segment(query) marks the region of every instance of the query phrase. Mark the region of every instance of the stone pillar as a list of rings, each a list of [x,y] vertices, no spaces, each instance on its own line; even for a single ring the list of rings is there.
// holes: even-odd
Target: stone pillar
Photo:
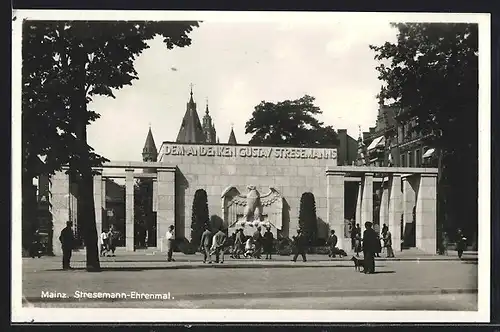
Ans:
[[[416,205],[416,247],[426,252],[434,254],[436,253],[437,245],[436,237],[437,237],[436,223],[437,219],[437,174],[422,174],[420,177],[420,181]]]
[[[334,230],[338,238],[338,248],[346,250],[351,247],[345,245],[344,232],[345,222],[344,203],[345,197],[344,178],[345,174],[340,172],[327,171],[327,217],[330,230]]]
[[[412,225],[413,221],[413,209],[416,205],[416,191],[414,187],[415,181],[411,177],[407,176],[403,178],[403,234],[406,234],[408,226],[410,230],[415,225]]]
[[[56,172],[55,175],[51,176],[50,183],[50,198],[53,230],[52,239],[52,249],[54,254],[57,255],[63,254],[59,237],[62,230],[66,225],[66,222],[70,220],[70,208],[69,203],[70,191],[69,184],[70,186],[69,175],[65,174],[65,169],[61,171]]]
[[[362,206],[363,188],[363,184],[362,180],[360,181],[358,185],[358,190],[356,206],[356,212],[355,219],[356,223],[360,223],[360,221],[362,218]]]
[[[157,246],[163,251],[165,247],[163,244],[164,239],[170,225],[175,225],[175,167],[164,169],[158,169],[157,173],[156,198],[157,226]],[[178,232],[177,228],[175,231],[176,236],[181,236]]]
[[[133,178],[134,169],[126,169],[125,192],[125,245],[127,251],[135,251],[134,240],[134,176]]]
[[[362,204],[361,209],[361,220],[358,222],[363,230],[364,223],[368,221],[373,222],[373,173],[364,173],[363,186]]]
[[[383,188],[381,200],[379,213],[380,213],[379,217],[380,223],[380,231],[381,231],[384,224],[388,225],[389,219],[389,184],[388,182],[384,182],[381,184]]]
[[[401,223],[402,203],[401,180],[401,174],[393,174],[389,182],[388,201],[388,225],[392,238],[392,247],[395,253],[401,251]]]
[[[107,226],[105,229],[107,230],[109,228],[109,224],[107,222],[107,218],[106,201],[106,179],[101,176],[101,204],[103,213],[102,214],[102,227]]]
[[[93,176],[93,193],[95,209],[96,229],[98,242],[102,231],[102,215],[103,217],[102,208],[102,174],[102,169],[95,170],[100,173]]]
[[[38,181],[38,201],[41,202],[45,202],[48,200],[49,190],[50,192],[49,185],[49,176],[45,174],[43,174],[39,176]]]

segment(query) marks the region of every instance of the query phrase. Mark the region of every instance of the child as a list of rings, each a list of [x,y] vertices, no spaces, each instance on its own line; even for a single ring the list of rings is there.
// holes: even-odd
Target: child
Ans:
[[[361,237],[359,233],[357,233],[355,237],[355,248],[356,257],[359,257],[359,253],[361,252]]]

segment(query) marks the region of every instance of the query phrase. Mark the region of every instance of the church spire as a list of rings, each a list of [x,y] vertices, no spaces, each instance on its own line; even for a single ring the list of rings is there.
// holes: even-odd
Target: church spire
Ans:
[[[205,114],[203,118],[203,131],[205,138],[205,142],[210,143],[216,143],[216,132],[215,127],[212,121],[212,118],[209,113],[208,100],[208,96],[206,99],[206,107]]]
[[[234,124],[231,124],[231,130],[228,141],[228,144],[235,145],[237,145],[237,143],[233,128]]]
[[[203,130],[196,108],[196,104],[193,98],[193,92],[192,90],[193,84],[191,84],[190,99],[187,105],[186,110],[176,141],[180,143],[201,143],[206,142],[205,136]]]
[[[146,139],[142,154],[143,160],[144,161],[151,161],[156,162],[158,154],[156,146],[154,140],[151,128],[151,125],[149,125],[149,130]]]

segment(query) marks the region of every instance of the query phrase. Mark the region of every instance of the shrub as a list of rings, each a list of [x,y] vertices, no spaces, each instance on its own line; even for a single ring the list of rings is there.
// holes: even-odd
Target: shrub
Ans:
[[[287,256],[292,254],[293,250],[293,246],[292,241],[288,238],[283,238],[283,239],[275,241],[275,251],[278,255]]]
[[[184,254],[191,255],[196,253],[198,249],[198,247],[195,243],[191,242],[189,242],[186,238],[174,241],[174,251],[178,252],[182,252]]]
[[[198,189],[195,194],[192,207],[191,234],[191,240],[194,245],[199,245],[200,239],[206,225],[209,219],[208,202],[207,195],[206,191],[202,189]]]
[[[304,233],[308,240],[309,244],[313,244],[317,237],[317,219],[315,201],[314,195],[310,192],[306,192],[301,195],[299,214],[299,224]]]

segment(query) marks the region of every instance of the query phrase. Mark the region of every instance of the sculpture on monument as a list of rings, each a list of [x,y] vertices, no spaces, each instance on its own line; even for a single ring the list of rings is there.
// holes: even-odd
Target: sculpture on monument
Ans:
[[[255,227],[259,226],[266,227],[271,226],[281,231],[282,225],[282,219],[283,199],[276,189],[271,187],[267,194],[261,195],[254,184],[247,186],[248,192],[242,196],[237,188],[233,186],[227,188],[222,195],[222,209],[225,224],[230,228],[244,227]]]

